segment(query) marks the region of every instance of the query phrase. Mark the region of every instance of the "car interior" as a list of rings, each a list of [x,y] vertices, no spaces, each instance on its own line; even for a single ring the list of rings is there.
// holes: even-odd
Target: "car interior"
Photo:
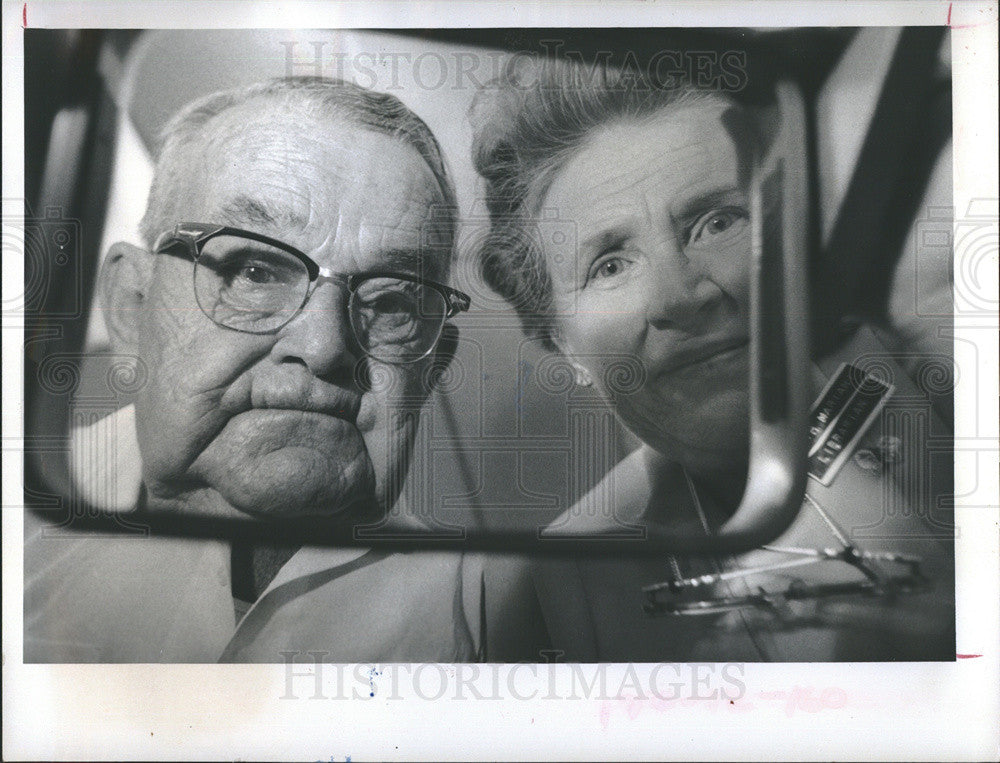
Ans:
[[[807,440],[808,421],[820,404],[809,384],[830,389],[842,364],[863,362],[895,391],[881,414],[895,410],[910,451],[892,477],[901,505],[926,518],[940,537],[950,537],[953,404],[951,232],[951,78],[948,34],[946,28],[865,28],[734,29],[206,30],[25,30],[25,260],[25,494],[27,506],[43,520],[82,532],[132,532],[134,520],[88,506],[73,488],[67,457],[70,432],[131,402],[138,380],[110,349],[93,285],[105,251],[116,240],[142,245],[137,228],[153,173],[153,154],[162,126],[180,106],[205,93],[290,73],[349,77],[395,94],[424,119],[441,144],[459,195],[460,223],[453,285],[472,296],[472,309],[457,319],[459,350],[424,411],[406,491],[429,529],[412,533],[355,533],[349,528],[190,516],[150,519],[154,532],[232,537],[306,536],[310,543],[517,549],[546,553],[663,553],[665,549],[746,550],[775,535],[795,517],[806,486],[834,506],[868,506],[872,490],[856,477],[865,465],[851,457],[834,472],[817,472]],[[774,496],[765,477],[744,496],[747,510],[725,533],[701,544],[652,527],[643,542],[539,542],[539,533],[639,444],[592,392],[557,383],[550,353],[523,336],[515,312],[484,284],[471,255],[489,225],[470,157],[469,108],[476,89],[514,54],[552,52],[554,39],[583,60],[643,66],[661,49],[704,51],[709,62],[732,50],[743,56],[748,74],[743,96],[752,101],[777,98],[784,135],[759,164],[758,203],[785,211],[777,233],[758,220],[762,276],[754,326],[758,363],[752,371],[758,401],[754,443],[771,442],[757,460],[788,472],[782,494]],[[763,177],[778,158],[799,169],[774,198],[765,198]],[[791,309],[808,302],[809,321],[790,320]],[[782,412],[763,410],[784,396],[793,402]],[[395,67],[385,51],[420,66]],[[929,469],[913,453],[937,453]],[[866,526],[860,507],[855,527]],[[767,291],[780,281],[785,293]]]

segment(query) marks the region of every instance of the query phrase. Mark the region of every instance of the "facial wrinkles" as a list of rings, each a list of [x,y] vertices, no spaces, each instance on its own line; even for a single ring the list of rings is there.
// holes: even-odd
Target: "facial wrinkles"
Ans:
[[[302,493],[300,504],[366,489],[374,462],[376,490],[387,499],[395,482],[384,473],[404,457],[398,446],[412,436],[412,417],[396,415],[391,401],[399,394],[419,392],[420,366],[383,369],[396,380],[393,394],[370,389],[363,395],[351,378],[334,382],[317,378],[306,365],[271,356],[280,335],[255,335],[233,332],[215,325],[198,307],[191,288],[190,263],[163,255],[155,292],[150,294],[146,343],[152,362],[151,384],[143,392],[142,441],[151,486],[160,497],[201,484],[259,509],[288,497],[289,474]],[[439,194],[431,172],[415,149],[385,136],[278,113],[270,125],[260,126],[260,103],[251,109],[229,111],[206,147],[185,192],[179,193],[179,220],[226,223],[273,236],[308,253],[322,266],[345,272],[390,265],[382,258],[385,250],[420,250],[420,229]],[[320,417],[319,412],[345,420],[340,423]],[[291,342],[287,352],[298,352]]]
[[[731,248],[685,251],[687,230],[697,214],[684,208],[706,193],[738,191],[738,162],[734,145],[719,121],[723,107],[701,107],[694,110],[678,110],[657,121],[617,123],[596,134],[562,170],[549,189],[544,206],[557,207],[561,218],[576,222],[580,241],[591,239],[597,242],[582,248],[578,262],[561,265],[550,258],[559,305],[577,308],[565,311],[564,333],[568,349],[586,355],[631,351],[654,363],[671,353],[670,346],[683,337],[677,327],[652,328],[643,310],[646,300],[670,299],[663,279],[691,278],[690,289],[699,288],[702,295],[710,288],[722,293],[740,273],[717,256]],[[592,264],[600,254],[604,232],[611,233],[611,240],[623,239],[622,257],[635,266],[604,289],[583,286]],[[658,389],[653,397],[673,405],[684,405],[690,390]],[[712,312],[719,329],[731,329],[729,313],[738,300],[729,298],[727,312]],[[656,268],[656,279],[647,268]]]
[[[184,472],[224,426],[232,415],[249,407],[249,378],[245,375],[265,350],[247,352],[245,347],[227,347],[216,331],[194,333],[186,322],[172,331],[158,326],[155,333],[159,340],[146,343],[155,353],[149,365],[159,370],[151,385],[140,393],[140,399],[148,393],[153,396],[153,405],[178,412],[169,421],[170,426],[182,429],[185,436],[174,444],[170,458],[175,474]],[[206,357],[205,340],[213,341],[216,355],[211,363],[197,362],[193,359]],[[225,353],[224,359],[219,363],[219,353]]]
[[[421,167],[421,173],[415,177],[404,179],[405,185],[401,188],[404,192],[387,196],[383,194],[377,215],[366,214],[358,238],[363,249],[367,251],[384,252],[396,250],[411,251],[416,254],[429,255],[424,239],[430,210],[440,199],[433,184],[433,178],[429,169]],[[429,263],[432,269],[436,269],[437,263]]]
[[[365,138],[413,151],[416,161],[403,168],[387,166],[387,160],[378,151],[362,150],[365,141],[343,139],[343,145],[330,145],[322,141],[292,141],[288,135],[278,135],[279,150],[269,152],[263,145],[267,140],[255,140],[253,148],[262,158],[252,166],[256,181],[252,192],[266,197],[269,208],[288,211],[283,217],[303,221],[292,228],[257,224],[250,227],[286,240],[300,248],[322,265],[344,272],[388,265],[377,258],[382,251],[393,249],[419,250],[421,232],[429,206],[437,200],[438,195],[432,174],[415,150],[394,139],[372,133]],[[237,189],[220,184],[216,196],[226,197],[237,195]],[[388,189],[384,187],[387,169],[396,176]],[[229,219],[230,224],[239,225],[240,221]]]
[[[333,197],[339,196],[345,183],[340,179],[349,176],[354,148],[352,131],[342,129],[330,140],[328,124],[296,110],[274,113],[275,104],[265,99],[241,105],[219,115],[207,126],[212,134],[205,142],[204,164],[212,168],[209,179],[210,197],[223,206],[226,199],[242,195],[254,200],[264,196],[268,207],[281,213],[280,224],[296,219],[305,225],[292,226],[292,233],[304,233],[316,224],[314,205],[320,199],[317,195],[333,177],[336,188]],[[262,107],[274,114],[270,120],[261,120]]]
[[[437,199],[431,185],[432,177],[429,170],[424,171],[422,159],[414,172],[397,178],[389,191],[374,181],[376,177],[384,180],[385,168],[376,161],[369,161],[354,168],[344,182],[344,191],[331,194],[330,188],[315,188],[312,211],[329,233],[308,251],[319,263],[346,272],[382,268],[394,269],[396,264],[385,260],[384,253],[395,250],[419,251],[421,247],[421,234],[429,206]]]
[[[608,191],[594,191],[594,197],[605,200],[591,226],[595,230],[614,226],[617,219],[625,217],[634,229],[652,232],[656,235],[675,235],[678,245],[683,244],[679,231],[674,230],[675,221],[673,214],[681,200],[691,197],[702,189],[728,185],[729,178],[714,165],[705,170],[706,164],[714,164],[707,150],[698,142],[683,145],[663,154],[663,161],[652,164],[648,161],[640,165],[624,165],[619,174],[608,182]]]
[[[675,219],[674,214],[682,201],[706,190],[733,186],[736,181],[732,159],[733,147],[729,144],[707,139],[684,125],[676,126],[676,118],[670,117],[671,130],[666,141],[660,139],[661,151],[651,155],[648,142],[635,136],[656,126],[639,123],[611,126],[591,140],[576,159],[568,165],[551,188],[567,200],[560,212],[577,223],[581,242],[605,230],[627,239],[634,248],[657,252],[665,247],[675,247],[679,255],[683,255],[685,220]],[[558,292],[582,287],[591,264],[600,251],[597,243],[580,251],[573,284],[567,289],[567,278],[556,279]]]
[[[318,197],[318,184],[313,177],[316,171],[315,162],[303,158],[292,162],[267,160],[253,166],[246,179],[227,178],[219,184],[215,196],[219,201],[215,213],[224,215],[227,200],[240,196],[262,203],[276,214],[274,222],[256,221],[251,222],[237,217],[225,220],[234,226],[247,228],[276,237],[307,251],[315,249],[317,239],[329,235],[325,229],[330,223],[330,210],[323,209],[323,200]]]
[[[152,305],[157,317],[149,345],[166,364],[154,360],[155,367],[169,366],[160,382],[164,398],[190,418],[184,463],[187,467],[212,440],[232,416],[252,408],[254,367],[265,357],[276,339],[271,335],[235,334],[211,323],[192,300],[190,270],[182,268],[185,272],[161,273],[156,280],[161,286]],[[294,243],[304,234],[319,228],[312,199],[318,197],[316,177],[323,162],[315,157],[322,145],[316,141],[302,147],[290,141],[289,136],[271,130],[237,135],[229,141],[209,141],[206,151],[214,147],[218,161],[206,191],[186,195],[189,207],[183,218],[209,222],[221,221],[267,233]],[[218,219],[226,200],[241,195],[266,199],[268,208],[285,212],[273,225]],[[304,230],[295,230],[288,221],[296,218],[309,221]],[[161,257],[158,267],[178,270],[170,257]],[[236,173],[230,165],[237,156],[246,169]],[[322,157],[333,163],[339,158],[324,151]],[[212,211],[199,213],[190,208],[199,206]],[[198,358],[211,358],[211,362],[194,362]],[[208,199],[216,199],[217,203],[204,203]]]

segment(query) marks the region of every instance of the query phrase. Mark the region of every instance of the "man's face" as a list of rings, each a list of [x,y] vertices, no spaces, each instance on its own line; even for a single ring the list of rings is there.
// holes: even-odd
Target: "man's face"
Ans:
[[[217,513],[231,510],[268,515],[333,514],[354,503],[394,502],[416,425],[413,400],[423,400],[422,380],[432,357],[406,366],[384,365],[366,358],[353,341],[347,314],[348,289],[338,283],[322,282],[300,314],[274,334],[254,335],[218,327],[198,308],[192,288],[192,263],[177,257],[156,254],[139,324],[139,351],[149,370],[150,382],[137,398],[137,428],[150,506],[183,504]],[[226,111],[210,123],[199,154],[177,192],[177,220],[229,225],[277,238],[305,252],[321,266],[346,274],[379,268],[420,274],[421,228],[440,196],[432,173],[416,150],[400,141],[330,118],[318,118],[293,107],[258,100]],[[441,279],[447,272],[446,255],[437,247],[423,266],[423,276]],[[369,384],[358,383],[358,363],[367,363]]]

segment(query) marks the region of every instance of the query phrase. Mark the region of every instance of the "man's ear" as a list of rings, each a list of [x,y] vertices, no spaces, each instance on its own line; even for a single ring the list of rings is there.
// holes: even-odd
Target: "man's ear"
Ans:
[[[457,351],[459,339],[459,329],[451,323],[446,323],[442,329],[442,333],[435,350],[433,359],[428,377],[427,391],[428,395],[437,385],[440,379],[453,360]]]
[[[101,268],[98,284],[98,292],[103,304],[105,319],[114,352],[134,352],[138,343],[137,333],[139,312],[144,306],[153,271],[154,256],[144,249],[119,241],[111,247]]]

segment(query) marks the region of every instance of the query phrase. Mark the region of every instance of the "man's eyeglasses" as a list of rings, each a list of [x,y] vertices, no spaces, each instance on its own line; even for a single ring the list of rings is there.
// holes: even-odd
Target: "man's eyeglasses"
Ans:
[[[367,355],[385,363],[402,364],[418,361],[434,350],[447,320],[470,306],[468,294],[419,276],[377,269],[355,274],[342,274],[321,267],[306,254],[276,239],[243,230],[211,224],[183,223],[157,237],[153,252],[188,257],[194,262],[193,281],[196,300],[203,313],[219,326],[251,334],[268,334],[278,331],[301,312],[317,285],[327,280],[344,284],[349,292],[348,317],[356,342]]]

